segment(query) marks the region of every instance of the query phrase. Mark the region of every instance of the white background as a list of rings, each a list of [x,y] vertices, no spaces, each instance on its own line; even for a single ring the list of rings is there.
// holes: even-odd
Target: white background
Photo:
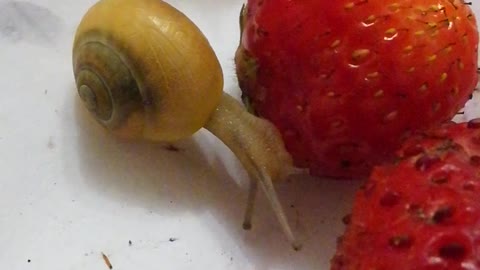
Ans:
[[[101,254],[106,253],[115,269],[220,269],[299,269],[328,269],[329,261],[334,252],[336,239],[343,231],[341,219],[349,210],[352,196],[359,183],[326,181],[305,176],[295,177],[290,182],[276,185],[294,230],[305,245],[301,252],[292,252],[262,194],[259,199],[252,232],[242,231],[241,224],[246,197],[246,174],[236,159],[218,140],[202,130],[190,139],[175,144],[182,150],[178,152],[166,151],[162,145],[120,142],[107,134],[92,121],[79,104],[74,84],[71,65],[71,45],[75,29],[82,16],[95,0],[30,0],[16,3],[0,0],[0,169],[0,269],[17,270],[32,269],[61,270],[107,269]],[[239,97],[234,74],[233,57],[238,41],[237,19],[242,0],[169,0],[171,4],[183,11],[198,25],[209,39],[221,62],[225,75],[225,91]],[[477,102],[471,102],[467,117],[473,117]],[[474,7],[479,15],[480,5],[475,3]]]

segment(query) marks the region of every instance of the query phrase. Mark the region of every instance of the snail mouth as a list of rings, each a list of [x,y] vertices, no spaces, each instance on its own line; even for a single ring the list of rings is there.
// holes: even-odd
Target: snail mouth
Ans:
[[[115,129],[119,128],[133,110],[138,110],[141,98],[136,81],[127,66],[118,55],[116,48],[99,41],[89,41],[80,45],[74,52],[74,71],[78,94],[82,100],[85,106],[94,116],[99,123],[109,129]]]

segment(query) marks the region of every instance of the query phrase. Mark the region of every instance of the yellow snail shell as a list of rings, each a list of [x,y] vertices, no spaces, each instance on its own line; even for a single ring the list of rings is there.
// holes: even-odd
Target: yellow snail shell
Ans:
[[[86,106],[103,126],[122,137],[141,138],[157,141],[172,141],[188,137],[204,126],[219,103],[223,92],[223,77],[221,67],[216,56],[202,32],[182,13],[165,2],[158,0],[102,0],[90,8],[83,18],[76,32],[73,49],[73,67],[78,92]]]

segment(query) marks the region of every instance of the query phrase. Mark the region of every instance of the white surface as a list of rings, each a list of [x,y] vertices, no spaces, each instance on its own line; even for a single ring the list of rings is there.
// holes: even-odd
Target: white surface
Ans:
[[[303,241],[304,249],[299,252],[291,251],[262,194],[258,202],[252,232],[243,231],[241,224],[246,197],[246,176],[239,163],[221,143],[202,130],[191,139],[179,143],[180,152],[170,152],[158,145],[124,143],[114,140],[94,123],[79,105],[74,86],[71,65],[71,45],[74,31],[83,14],[96,1],[90,0],[33,0],[12,5],[10,1],[0,0],[0,63],[2,96],[0,106],[0,268],[12,270],[36,269],[61,270],[107,269],[100,253],[106,253],[115,269],[242,269],[328,269],[328,263],[334,251],[336,238],[344,230],[340,219],[348,212],[353,192],[359,183],[325,181],[303,176],[277,187],[295,231]],[[172,0],[167,1],[186,13],[202,30],[209,39],[222,63],[226,80],[226,91],[238,96],[233,64],[233,56],[238,40],[237,16],[243,0]]]

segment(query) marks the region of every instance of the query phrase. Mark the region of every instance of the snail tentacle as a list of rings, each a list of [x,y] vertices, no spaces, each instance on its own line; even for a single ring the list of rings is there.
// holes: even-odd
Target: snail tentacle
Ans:
[[[243,225],[242,225],[245,230],[250,230],[252,226],[252,220],[254,209],[257,191],[258,191],[258,181],[255,179],[250,179],[249,184],[247,203],[245,211]]]
[[[291,245],[293,249],[297,251],[301,249],[302,246],[295,237],[291,228],[288,222],[288,220],[275,190],[272,180],[269,175],[262,171],[260,179],[260,183],[264,191],[279,222],[283,231]]]
[[[277,129],[269,122],[251,114],[236,100],[228,94],[224,93],[220,104],[208,122],[204,127],[225,143],[240,161],[248,173],[252,181],[257,181],[260,185],[265,193],[286,237],[296,251],[301,248],[293,234],[284,210],[280,203],[272,181],[277,181],[286,179],[294,170],[290,154],[286,150]],[[250,185],[244,224],[244,228],[251,226],[250,222],[253,214],[254,203],[257,187],[257,183],[251,183]]]

